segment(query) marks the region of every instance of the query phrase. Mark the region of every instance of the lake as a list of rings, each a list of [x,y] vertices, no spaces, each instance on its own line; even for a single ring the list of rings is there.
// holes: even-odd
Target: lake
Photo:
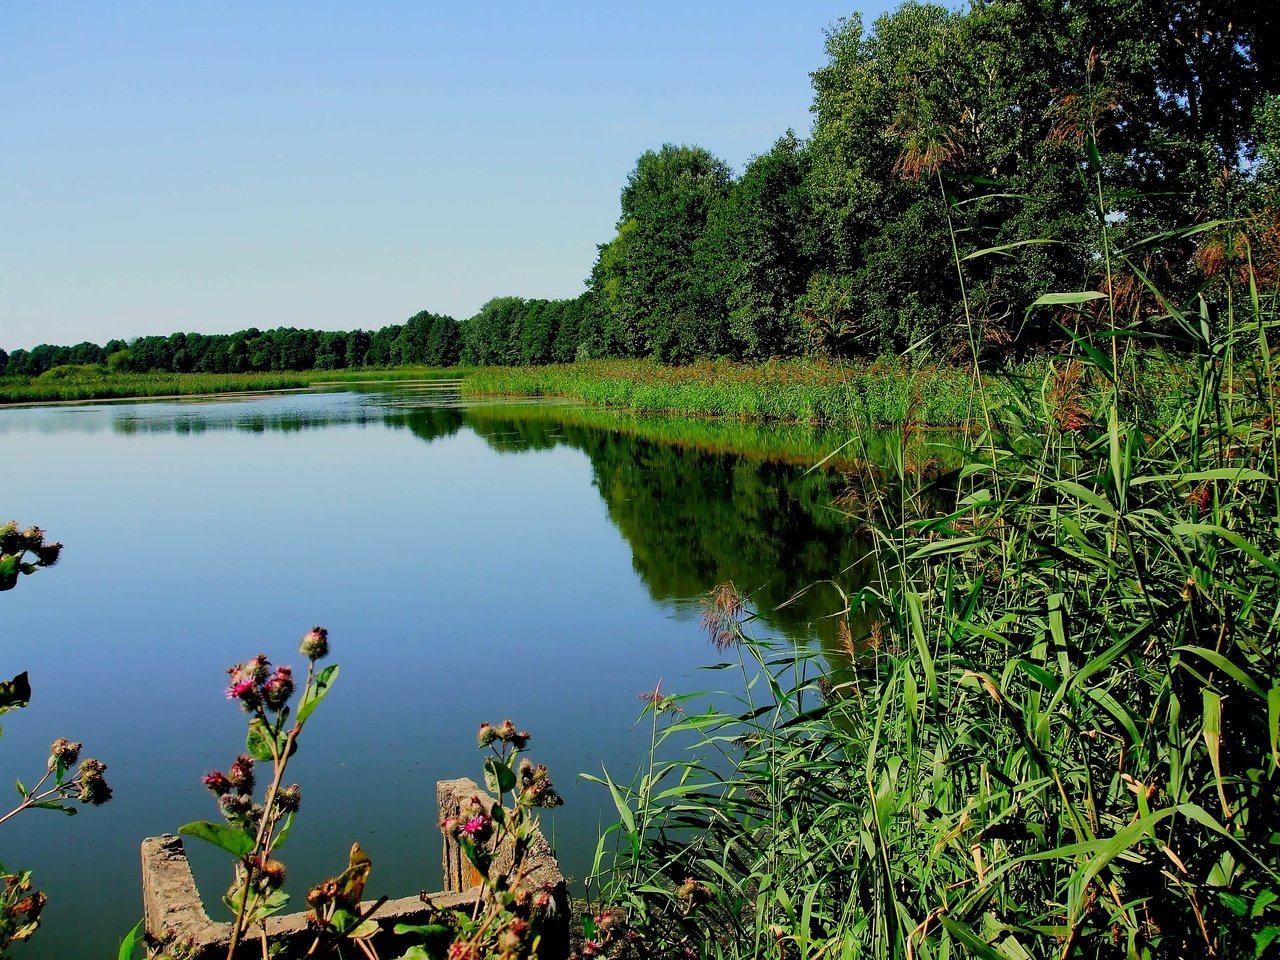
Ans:
[[[222,400],[109,404],[0,410],[0,518],[41,526],[67,546],[56,567],[39,571],[0,596],[4,678],[29,669],[34,693],[30,707],[3,716],[5,775],[38,781],[50,741],[66,735],[106,762],[114,801],[75,817],[32,810],[0,827],[0,858],[7,868],[28,867],[50,899],[39,934],[17,953],[28,958],[107,953],[141,915],[138,842],[194,819],[220,819],[200,776],[243,751],[244,714],[224,697],[227,666],[257,654],[302,668],[297,641],[313,624],[326,625],[342,676],[309,724],[288,775],[304,789],[300,816],[283,856],[295,895],[342,868],[351,842],[358,839],[374,860],[369,893],[401,896],[440,886],[440,849],[434,790],[437,779],[481,775],[475,727],[510,716],[533,734],[529,756],[547,764],[567,804],[543,820],[567,874],[579,882],[589,868],[600,828],[614,818],[605,790],[575,778],[582,771],[630,780],[648,744],[640,694],[661,682],[663,693],[718,688],[721,675],[698,672],[721,659],[700,628],[701,598],[713,585],[732,580],[763,612],[754,632],[809,643],[833,638],[841,594],[830,582],[796,596],[816,581],[859,582],[867,546],[848,517],[830,505],[845,489],[838,470],[809,468],[849,436],[802,428],[624,416],[557,403],[471,403],[446,386],[428,384]],[[215,850],[187,841],[202,891],[216,918],[231,866]]]

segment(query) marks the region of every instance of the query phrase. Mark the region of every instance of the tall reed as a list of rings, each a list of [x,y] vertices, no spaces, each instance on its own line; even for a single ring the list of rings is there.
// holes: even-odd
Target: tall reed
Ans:
[[[626,913],[634,933],[600,945],[620,955],[759,957],[990,958],[1271,956],[1280,941],[1280,481],[1276,383],[1270,344],[1277,328],[1276,291],[1261,290],[1252,271],[1230,298],[1205,291],[1189,305],[1114,331],[1106,292],[1051,295],[1037,309],[1106,310],[1099,339],[1078,333],[1036,379],[1011,377],[1008,395],[988,398],[993,426],[939,487],[953,494],[946,502],[904,470],[853,518],[876,537],[879,577],[850,596],[839,617],[845,654],[816,664],[817,654],[752,639],[749,597],[724,621],[751,699],[727,705],[723,695],[682,699],[656,737],[659,755],[678,743],[688,756],[654,764],[642,793],[610,782],[621,816],[598,857],[600,896]],[[1137,353],[1142,364],[1186,370],[1182,405],[1171,405],[1125,368]],[[1109,249],[1107,273],[1149,283],[1122,249]]]

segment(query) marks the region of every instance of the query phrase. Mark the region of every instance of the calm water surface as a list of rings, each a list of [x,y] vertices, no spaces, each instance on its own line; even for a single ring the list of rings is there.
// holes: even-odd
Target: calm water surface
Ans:
[[[732,424],[631,418],[564,406],[462,405],[446,391],[394,389],[176,403],[143,403],[0,410],[0,518],[41,525],[67,545],[61,561],[0,596],[1,673],[31,672],[32,706],[5,716],[0,748],[7,777],[38,780],[50,741],[67,735],[107,762],[115,800],[74,817],[34,810],[0,828],[0,862],[31,868],[50,899],[43,928],[21,956],[104,955],[141,914],[137,844],[192,819],[220,819],[200,774],[228,765],[243,742],[244,715],[223,697],[226,667],[257,653],[301,667],[296,641],[313,623],[328,626],[341,678],[309,724],[289,776],[303,785],[303,807],[285,856],[295,894],[340,869],[353,839],[374,859],[370,892],[402,896],[440,883],[434,785],[439,778],[480,775],[475,726],[509,716],[534,733],[530,757],[548,764],[567,805],[543,820],[570,876],[582,878],[611,807],[599,788],[575,779],[606,764],[615,778],[629,779],[645,747],[638,695],[662,680],[665,692],[717,687],[720,681],[697,670],[720,659],[698,628],[701,594],[728,579],[771,610],[811,583],[837,575],[856,584],[864,551],[847,520],[828,506],[842,485],[834,474],[806,469],[845,436]],[[807,641],[831,634],[838,593],[821,587],[769,614],[762,630]],[[228,863],[188,843],[206,900],[215,905],[230,875]]]

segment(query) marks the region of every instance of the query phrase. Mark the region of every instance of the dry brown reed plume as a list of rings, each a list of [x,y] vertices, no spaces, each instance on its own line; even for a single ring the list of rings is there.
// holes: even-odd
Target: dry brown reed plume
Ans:
[[[738,591],[731,580],[717,585],[710,590],[703,599],[704,606],[701,622],[715,648],[722,653],[741,638],[741,619],[746,613],[745,599]]]
[[[1055,366],[1046,395],[1046,404],[1056,426],[1061,432],[1072,432],[1080,430],[1089,424],[1090,419],[1084,404],[1086,381],[1086,370],[1079,360],[1073,358],[1063,365]]]
[[[1068,148],[1074,151],[1080,151],[1088,140],[1096,141],[1103,131],[1117,124],[1122,115],[1122,91],[1119,87],[1094,81],[1094,74],[1100,64],[1105,70],[1105,62],[1101,60],[1095,48],[1090,51],[1086,65],[1086,81],[1084,89],[1070,92],[1054,91],[1053,101],[1046,114],[1047,119],[1053,124],[1044,141],[1051,146]]]
[[[1273,288],[1280,280],[1280,207],[1268,206],[1243,221],[1228,224],[1217,230],[1205,234],[1192,256],[1193,264],[1208,278],[1223,277],[1232,285],[1245,286],[1252,282],[1264,289]]]

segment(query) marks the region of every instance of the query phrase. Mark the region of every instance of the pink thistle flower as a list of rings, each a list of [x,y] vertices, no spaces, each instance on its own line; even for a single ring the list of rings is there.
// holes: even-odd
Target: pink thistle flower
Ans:
[[[480,814],[476,814],[469,817],[460,825],[459,832],[473,839],[478,839],[487,831],[490,821],[488,817]]]
[[[226,794],[231,790],[232,786],[228,778],[220,771],[215,770],[203,776],[202,781],[214,794],[220,797]]]

